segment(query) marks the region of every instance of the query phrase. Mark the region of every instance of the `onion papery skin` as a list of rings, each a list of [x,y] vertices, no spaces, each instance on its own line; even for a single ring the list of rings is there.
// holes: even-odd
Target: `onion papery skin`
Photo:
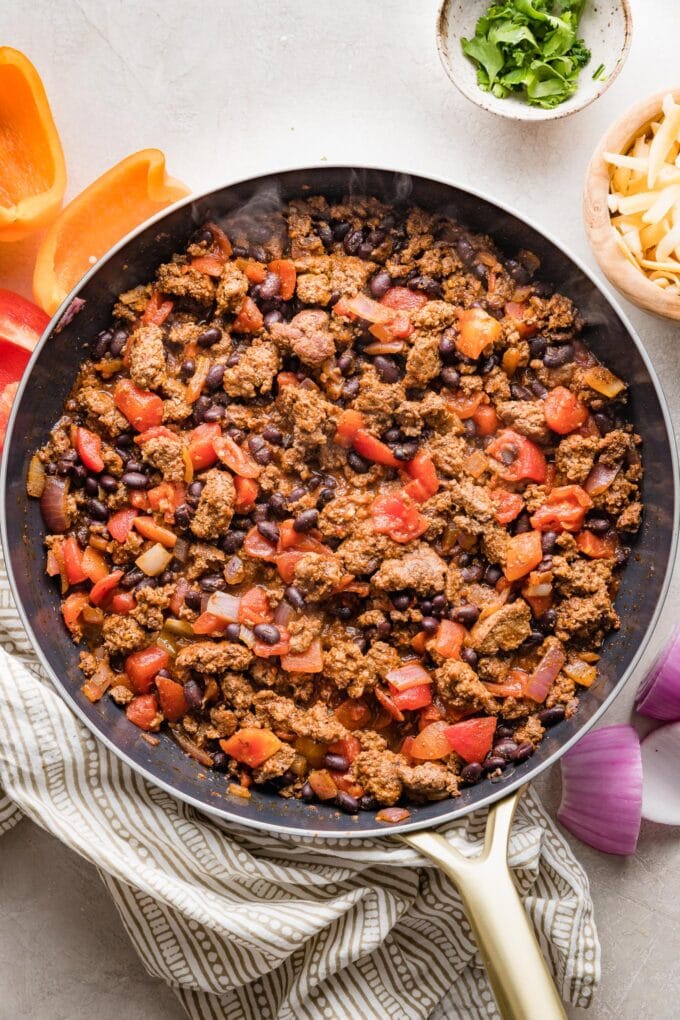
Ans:
[[[557,816],[563,826],[589,846],[607,853],[631,856],[635,851],[639,835],[642,813],[642,763],[639,739],[633,727],[626,725],[614,725],[588,733],[562,757],[562,799]]]

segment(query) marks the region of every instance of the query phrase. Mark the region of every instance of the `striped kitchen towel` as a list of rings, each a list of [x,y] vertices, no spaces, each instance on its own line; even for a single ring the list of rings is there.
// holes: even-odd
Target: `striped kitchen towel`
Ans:
[[[146,782],[98,743],[70,712],[39,667],[16,614],[0,562],[0,834],[26,815],[97,866],[146,969],[170,984],[192,1020],[431,1020],[496,1018],[498,1014],[457,893],[441,871],[396,840],[325,840],[271,835],[215,822]],[[510,863],[564,1000],[588,1007],[600,976],[600,958],[587,877],[531,791],[520,802],[511,840]],[[439,829],[450,842],[467,854],[481,848],[485,817],[480,813]]]

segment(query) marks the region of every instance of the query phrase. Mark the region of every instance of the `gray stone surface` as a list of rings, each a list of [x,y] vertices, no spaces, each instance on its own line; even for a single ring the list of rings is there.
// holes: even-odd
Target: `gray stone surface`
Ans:
[[[581,185],[590,154],[606,126],[639,97],[677,83],[680,4],[671,0],[633,0],[635,27],[631,55],[621,75],[602,99],[577,117],[536,127],[509,123],[479,111],[453,90],[440,67],[433,38],[437,1],[289,0],[217,0],[113,1],[4,0],[0,7],[0,40],[27,52],[40,68],[68,156],[69,197],[118,159],[139,148],[157,144],[166,151],[169,170],[199,190],[276,167],[333,162],[406,167],[476,187],[513,206],[556,235],[592,267],[580,212]],[[169,989],[144,973],[95,870],[27,821],[0,840],[0,1020],[173,1020],[184,1015]],[[603,947],[603,983],[590,1017],[594,1020],[677,1017],[680,998],[680,899],[677,894],[680,845],[677,832],[646,825],[634,860],[607,858],[574,842],[575,851],[589,872]],[[677,426],[680,421],[680,375],[677,351],[678,329],[628,307],[666,389]],[[35,241],[0,248],[0,285],[28,292]],[[656,649],[678,615],[678,574],[652,646]],[[607,722],[629,719],[634,683],[608,714]],[[559,797],[559,774],[555,772],[538,785],[552,809]]]

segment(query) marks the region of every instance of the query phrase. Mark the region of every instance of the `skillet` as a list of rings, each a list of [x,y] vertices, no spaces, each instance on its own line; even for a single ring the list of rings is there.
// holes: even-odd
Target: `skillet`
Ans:
[[[18,392],[8,428],[0,485],[2,490],[1,529],[10,582],[21,617],[41,661],[66,703],[105,745],[148,780],[211,816],[263,830],[324,838],[400,837],[438,861],[460,888],[503,1016],[541,1020],[564,1014],[506,866],[506,846],[518,790],[554,762],[592,726],[631,676],[659,616],[674,558],[678,518],[678,475],[672,427],[661,388],[643,346],[621,311],[582,264],[526,220],[481,195],[438,180],[386,170],[338,166],[284,171],[241,181],[184,201],[131,233],[88,273],[55,315],[34,353]],[[61,622],[58,592],[44,577],[43,525],[37,502],[27,498],[24,486],[31,452],[45,441],[95,336],[107,326],[117,294],[147,280],[207,218],[220,219],[246,206],[274,209],[291,198],[320,193],[335,201],[348,192],[374,194],[387,203],[408,202],[451,215],[473,230],[488,233],[508,255],[526,247],[541,259],[539,276],[575,302],[587,323],[584,339],[611,370],[626,380],[630,388],[630,413],[643,442],[645,513],[616,604],[623,625],[607,639],[596,685],[582,694],[578,713],[548,731],[532,759],[506,770],[500,782],[487,780],[463,791],[460,797],[411,807],[409,820],[385,829],[368,811],[352,818],[324,805],[313,806],[257,791],[248,801],[225,794],[224,776],[206,773],[163,732],[158,747],[151,747],[108,697],[91,705],[82,694],[77,651]],[[490,805],[486,846],[480,858],[466,862],[439,836],[426,830]],[[85,303],[72,318],[64,314],[76,294]]]

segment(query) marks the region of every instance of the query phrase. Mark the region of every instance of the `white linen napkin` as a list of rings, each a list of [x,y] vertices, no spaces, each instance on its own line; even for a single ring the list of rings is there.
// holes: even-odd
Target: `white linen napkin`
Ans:
[[[498,1018],[498,1013],[456,890],[436,867],[397,840],[326,840],[266,834],[214,821],[146,782],[109,752],[70,712],[40,668],[13,606],[4,565],[0,562],[0,835],[25,815],[96,865],[146,969],[170,984],[192,1020],[429,1020]],[[531,790],[520,801],[511,839],[509,861],[563,998],[575,1006],[588,1007],[600,978],[600,953],[587,877]],[[438,830],[460,850],[471,855],[481,848],[485,819],[480,812]]]

